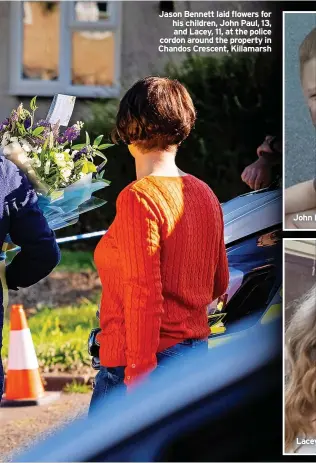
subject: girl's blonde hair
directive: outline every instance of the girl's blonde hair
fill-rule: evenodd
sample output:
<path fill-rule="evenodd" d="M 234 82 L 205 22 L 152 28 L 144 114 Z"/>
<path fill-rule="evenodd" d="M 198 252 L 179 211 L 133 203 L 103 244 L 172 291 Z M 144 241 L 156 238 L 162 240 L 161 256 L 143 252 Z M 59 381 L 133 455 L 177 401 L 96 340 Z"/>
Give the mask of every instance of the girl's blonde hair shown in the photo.
<path fill-rule="evenodd" d="M 304 39 L 299 48 L 300 73 L 302 78 L 302 76 L 303 70 L 306 63 L 313 58 L 316 58 L 316 27 L 310 31 Z"/>
<path fill-rule="evenodd" d="M 292 451 L 296 437 L 312 434 L 314 432 L 313 421 L 316 411 L 316 286 L 314 286 L 303 300 L 299 302 L 286 331 L 285 341 L 286 343 L 286 361 L 288 369 L 286 376 L 285 405 L 285 443 L 286 451 Z"/>

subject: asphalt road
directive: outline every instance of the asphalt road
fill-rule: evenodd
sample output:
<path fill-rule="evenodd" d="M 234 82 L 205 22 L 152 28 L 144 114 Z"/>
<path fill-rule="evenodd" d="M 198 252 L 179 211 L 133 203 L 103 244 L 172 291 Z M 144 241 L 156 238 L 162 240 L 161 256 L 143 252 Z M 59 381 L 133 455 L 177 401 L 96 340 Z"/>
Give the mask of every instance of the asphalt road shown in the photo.
<path fill-rule="evenodd" d="M 53 433 L 56 429 L 66 425 L 70 422 L 79 417 L 85 417 L 92 394 L 62 394 L 60 398 L 56 401 L 47 405 L 28 407 L 0 408 L 0 462 L 9 462 L 12 458 L 13 454 L 19 453 L 32 445 L 37 441 L 41 440 Z"/>

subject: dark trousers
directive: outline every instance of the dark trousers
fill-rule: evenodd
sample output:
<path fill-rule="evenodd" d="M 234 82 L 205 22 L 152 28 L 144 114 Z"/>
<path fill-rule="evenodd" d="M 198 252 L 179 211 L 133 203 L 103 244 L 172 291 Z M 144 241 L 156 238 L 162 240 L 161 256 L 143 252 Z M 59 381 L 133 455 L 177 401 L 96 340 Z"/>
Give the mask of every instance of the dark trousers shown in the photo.
<path fill-rule="evenodd" d="M 114 367 L 107 367 L 101 366 L 99 371 L 95 378 L 94 384 L 94 388 L 90 405 L 89 414 L 95 410 L 104 400 L 109 393 L 114 389 L 120 389 L 123 395 L 127 389 L 124 383 L 124 372 L 125 368 L 124 366 Z M 208 340 L 199 340 L 189 339 L 191 340 L 186 340 L 167 349 L 161 352 L 157 353 L 157 369 L 168 368 L 168 360 L 178 357 L 180 358 L 184 356 L 193 349 L 197 349 L 202 355 L 208 352 Z"/>

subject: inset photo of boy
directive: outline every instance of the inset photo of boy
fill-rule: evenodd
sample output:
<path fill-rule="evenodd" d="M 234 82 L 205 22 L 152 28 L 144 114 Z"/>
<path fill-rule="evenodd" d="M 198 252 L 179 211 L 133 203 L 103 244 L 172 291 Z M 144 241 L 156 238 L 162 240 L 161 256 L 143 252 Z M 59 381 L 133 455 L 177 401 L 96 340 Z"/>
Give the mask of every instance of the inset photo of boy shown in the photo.
<path fill-rule="evenodd" d="M 316 118 L 316 12 L 284 12 L 283 20 L 284 32 L 283 64 L 284 130 L 284 230 L 316 230 L 316 140 L 315 136 Z"/>

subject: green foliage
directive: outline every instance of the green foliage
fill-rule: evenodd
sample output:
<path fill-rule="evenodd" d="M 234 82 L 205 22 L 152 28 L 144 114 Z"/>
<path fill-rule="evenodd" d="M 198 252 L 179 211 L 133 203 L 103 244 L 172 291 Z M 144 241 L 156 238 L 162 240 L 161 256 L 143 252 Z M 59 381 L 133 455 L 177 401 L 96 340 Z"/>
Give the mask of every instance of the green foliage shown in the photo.
<path fill-rule="evenodd" d="M 86 251 L 70 251 L 66 249 L 62 248 L 62 254 L 61 261 L 57 269 L 58 270 L 72 272 L 77 272 L 89 270 L 95 271 L 95 267 L 93 259 L 93 253 Z"/>
<path fill-rule="evenodd" d="M 35 315 L 28 320 L 40 367 L 43 372 L 58 371 L 80 371 L 90 365 L 90 358 L 87 351 L 87 340 L 91 329 L 96 327 L 98 323 L 96 317 L 97 304 L 85 303 L 78 307 L 65 307 L 58 309 L 52 309 L 46 308 Z M 7 321 L 4 326 L 3 355 L 4 363 L 6 363 L 8 352 L 9 323 Z"/>
<path fill-rule="evenodd" d="M 44 130 L 44 127 L 38 127 L 32 131 L 32 135 L 37 136 L 41 134 Z"/>
<path fill-rule="evenodd" d="M 282 110 L 282 92 L 281 81 L 278 77 L 280 63 L 278 61 L 279 55 L 268 54 L 237 54 L 220 56 L 188 56 L 179 67 L 169 66 L 165 74 L 172 78 L 176 78 L 188 88 L 197 110 L 197 119 L 194 130 L 180 148 L 177 157 L 177 163 L 181 169 L 199 177 L 211 186 L 221 201 L 226 201 L 248 190 L 240 177 L 245 166 L 257 159 L 256 149 L 267 134 L 281 134 Z M 135 170 L 134 161 L 125 146 L 119 145 L 108 151 L 108 162 L 105 168 L 105 177 L 111 180 L 111 187 L 99 194 L 109 202 L 105 206 L 81 217 L 80 222 L 75 228 L 76 232 L 90 231 L 108 227 L 115 216 L 115 205 L 118 194 L 127 184 L 135 180 Z M 84 123 L 92 138 L 101 133 L 108 137 L 114 127 L 118 105 L 117 101 L 100 100 L 91 104 L 91 118 Z M 95 242 L 88 242 L 86 246 L 94 246 Z"/>
<path fill-rule="evenodd" d="M 102 142 L 103 135 L 99 135 L 94 141 L 94 146 L 100 146 L 101 140 Z"/>
<path fill-rule="evenodd" d="M 73 381 L 73 382 L 66 384 L 66 385 L 63 390 L 63 392 L 68 393 L 81 393 L 86 394 L 91 392 L 91 386 L 90 386 L 87 384 L 83 384 L 76 382 L 78 381 Z"/>
<path fill-rule="evenodd" d="M 36 105 L 37 96 L 36 98 L 36 96 L 32 98 L 30 102 L 30 108 L 33 112 L 37 111 L 35 110 L 38 109 Z"/>
<path fill-rule="evenodd" d="M 93 255 L 93 251 L 81 251 L 79 250 L 75 251 L 66 249 L 64 243 L 61 246 L 61 260 L 56 270 L 61 271 L 73 272 L 90 271 L 97 271 L 94 263 Z M 8 265 L 12 260 L 16 253 L 14 252 L 7 252 L 6 257 L 6 264 Z"/>
<path fill-rule="evenodd" d="M 193 173 L 211 186 L 221 201 L 225 201 L 245 191 L 245 187 L 240 178 L 243 168 L 248 164 L 256 160 L 256 148 L 267 134 L 275 134 L 280 131 L 281 117 L 281 100 L 280 95 L 276 96 L 277 84 L 272 89 L 270 82 L 275 76 L 275 71 L 273 67 L 273 57 L 268 54 L 264 55 L 246 54 L 240 55 L 234 54 L 220 58 L 212 56 L 204 57 L 194 55 L 187 58 L 180 68 L 169 66 L 168 71 L 169 76 L 177 79 L 186 86 L 192 97 L 197 110 L 197 120 L 194 129 L 179 151 L 178 156 L 179 165 L 182 169 Z"/>

